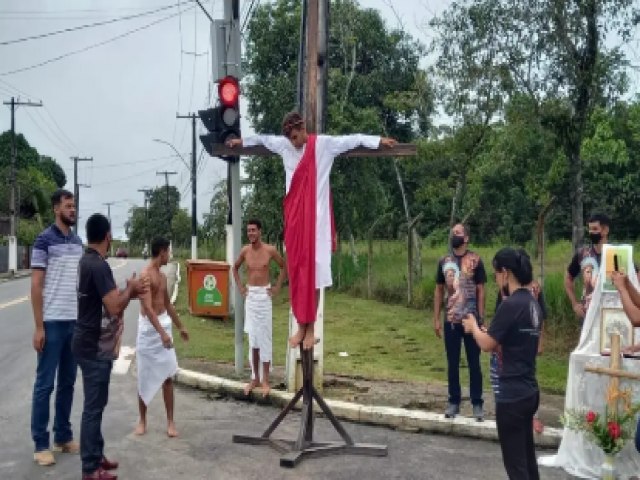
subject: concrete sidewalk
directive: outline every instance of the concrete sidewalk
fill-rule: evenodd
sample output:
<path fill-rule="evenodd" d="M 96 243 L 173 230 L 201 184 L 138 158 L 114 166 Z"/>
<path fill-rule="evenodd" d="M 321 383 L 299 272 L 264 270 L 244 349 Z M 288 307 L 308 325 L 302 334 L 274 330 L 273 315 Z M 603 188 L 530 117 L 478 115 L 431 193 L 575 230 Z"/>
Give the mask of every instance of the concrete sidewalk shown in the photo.
<path fill-rule="evenodd" d="M 29 269 L 24 269 L 26 270 L 18 270 L 13 276 L 10 272 L 6 272 L 0 273 L 0 282 L 5 281 L 18 279 L 27 277 L 31 276 L 33 270 Z"/>
<path fill-rule="evenodd" d="M 498 441 L 495 420 L 479 422 L 472 418 L 461 416 L 449 420 L 441 413 L 375 405 L 367 405 L 337 400 L 325 399 L 330 408 L 337 417 L 344 420 L 371 425 L 384 426 L 406 431 L 437 433 Z M 179 369 L 174 380 L 183 385 L 239 400 L 270 404 L 281 409 L 293 398 L 293 393 L 272 389 L 267 399 L 262 398 L 260 391 L 254 391 L 248 397 L 244 393 L 244 383 L 191 370 Z M 543 434 L 535 436 L 536 446 L 555 449 L 559 446 L 562 435 L 562 429 L 546 427 Z M 180 279 L 180 269 L 177 262 L 172 262 L 164 268 L 167 279 L 168 289 L 174 303 L 176 298 Z M 296 407 L 301 408 L 301 400 Z"/>

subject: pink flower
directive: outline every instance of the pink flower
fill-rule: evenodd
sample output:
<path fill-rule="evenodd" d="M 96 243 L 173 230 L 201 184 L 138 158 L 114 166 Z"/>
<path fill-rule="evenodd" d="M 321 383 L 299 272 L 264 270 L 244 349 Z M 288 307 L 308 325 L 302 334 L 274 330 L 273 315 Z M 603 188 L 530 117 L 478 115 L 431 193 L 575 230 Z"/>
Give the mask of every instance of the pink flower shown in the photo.
<path fill-rule="evenodd" d="M 619 423 L 615 422 L 608 422 L 608 431 L 611 438 L 615 440 L 621 436 L 621 427 Z"/>
<path fill-rule="evenodd" d="M 591 411 L 589 411 L 586 415 L 586 421 L 590 424 L 596 421 L 598 416 L 595 412 Z"/>

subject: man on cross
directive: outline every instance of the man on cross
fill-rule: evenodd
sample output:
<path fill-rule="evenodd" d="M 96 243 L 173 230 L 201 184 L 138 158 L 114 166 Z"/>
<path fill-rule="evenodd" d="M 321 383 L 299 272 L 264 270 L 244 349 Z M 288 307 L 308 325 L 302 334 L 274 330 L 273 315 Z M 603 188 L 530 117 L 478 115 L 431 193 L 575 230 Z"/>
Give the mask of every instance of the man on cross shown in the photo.
<path fill-rule="evenodd" d="M 286 175 L 286 195 L 284 201 L 285 243 L 292 309 L 299 326 L 297 332 L 289 340 L 292 349 L 302 342 L 304 349 L 311 349 L 315 343 L 314 326 L 320 289 L 332 286 L 331 263 L 331 252 L 335 242 L 335 229 L 329 181 L 330 172 L 336 157 L 359 146 L 374 149 L 393 146 L 397 143 L 395 139 L 357 134 L 342 136 L 333 136 L 308 134 L 303 119 L 299 113 L 292 112 L 285 115 L 282 124 L 282 136 L 258 135 L 244 139 L 232 139 L 227 142 L 227 147 L 252 146 L 261 145 L 282 157 Z"/>

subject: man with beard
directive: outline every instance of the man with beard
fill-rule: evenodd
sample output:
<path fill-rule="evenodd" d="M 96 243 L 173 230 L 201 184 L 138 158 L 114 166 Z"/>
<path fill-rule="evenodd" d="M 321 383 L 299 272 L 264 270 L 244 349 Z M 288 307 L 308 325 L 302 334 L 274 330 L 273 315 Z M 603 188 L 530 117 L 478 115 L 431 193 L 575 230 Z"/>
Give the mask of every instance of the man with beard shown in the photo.
<path fill-rule="evenodd" d="M 72 337 L 77 318 L 77 298 L 76 289 L 78 264 L 82 254 L 82 240 L 70 230 L 76 221 L 76 210 L 73 193 L 65 190 L 56 190 L 51 199 L 56 221 L 41 233 L 35 241 L 32 255 L 31 300 L 35 324 L 33 346 L 37 353 L 37 366 L 32 398 L 31 431 L 35 447 L 34 460 L 41 466 L 55 465 L 55 459 L 50 448 L 50 437 L 48 429 L 50 412 L 50 399 L 57 373 L 57 385 L 53 426 L 54 438 L 54 451 L 75 454 L 79 453 L 79 445 L 74 439 L 70 421 L 77 367 L 71 348 Z"/>
<path fill-rule="evenodd" d="M 243 247 L 233 269 L 234 279 L 246 300 L 245 305 L 245 331 L 248 335 L 250 348 L 249 359 L 252 370 L 252 381 L 244 388 L 245 395 L 249 394 L 253 389 L 260 384 L 260 364 L 263 368 L 262 381 L 263 397 L 267 396 L 270 390 L 269 376 L 272 360 L 272 297 L 278 294 L 286 274 L 284 260 L 275 247 L 261 242 L 261 235 L 262 225 L 260 220 L 254 219 L 247 222 L 247 234 L 250 244 Z M 280 271 L 275 287 L 270 286 L 270 261 L 275 261 L 279 267 Z M 240 280 L 239 269 L 245 262 L 247 272 L 245 285 Z"/>

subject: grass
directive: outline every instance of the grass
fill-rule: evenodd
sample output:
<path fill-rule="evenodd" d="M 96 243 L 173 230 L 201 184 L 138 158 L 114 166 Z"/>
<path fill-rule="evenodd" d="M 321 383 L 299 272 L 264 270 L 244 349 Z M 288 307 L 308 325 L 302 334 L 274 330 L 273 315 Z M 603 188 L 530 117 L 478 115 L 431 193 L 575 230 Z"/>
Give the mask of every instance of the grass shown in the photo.
<path fill-rule="evenodd" d="M 377 242 L 374 249 L 373 269 L 377 283 L 403 292 L 398 301 L 389 303 L 363 298 L 361 285 L 364 281 L 366 296 L 366 279 L 362 278 L 362 265 L 348 271 L 343 268 L 351 263 L 351 257 L 343 256 L 340 273 L 344 279 L 349 278 L 351 285 L 341 287 L 341 291 L 328 291 L 325 307 L 325 372 L 374 379 L 434 382 L 446 383 L 446 363 L 443 341 L 435 337 L 432 327 L 433 315 L 431 308 L 410 308 L 401 303 L 406 303 L 406 265 L 404 245 L 400 242 Z M 568 353 L 573 349 L 579 338 L 579 323 L 573 318 L 562 285 L 563 272 L 569 259 L 569 243 L 552 245 L 547 252 L 545 291 L 551 314 L 545 330 L 545 353 L 538 360 L 538 377 L 542 390 L 549 393 L 564 393 L 568 364 Z M 234 325 L 232 320 L 222 321 L 193 317 L 187 312 L 186 277 L 180 285 L 177 308 L 190 331 L 192 340 L 189 344 L 177 343 L 177 353 L 182 358 L 199 359 L 232 364 L 234 360 Z M 273 355 L 275 365 L 284 365 L 288 332 L 288 303 L 287 292 L 284 288 L 279 297 L 274 300 L 273 335 Z M 432 301 L 436 262 L 444 249 L 424 249 L 422 258 L 424 277 L 417 289 L 425 302 Z M 476 248 L 485 261 L 488 270 L 487 297 L 487 317 L 493 313 L 497 288 L 491 275 L 490 261 L 498 248 Z M 461 360 L 461 385 L 469 384 L 464 353 Z M 486 389 L 488 387 L 488 355 L 482 355 Z M 360 256 L 360 260 L 366 273 L 366 257 Z M 349 357 L 339 357 L 339 352 L 348 352 Z M 378 288 L 378 295 L 385 290 Z M 366 247 L 358 245 L 359 250 Z"/>

